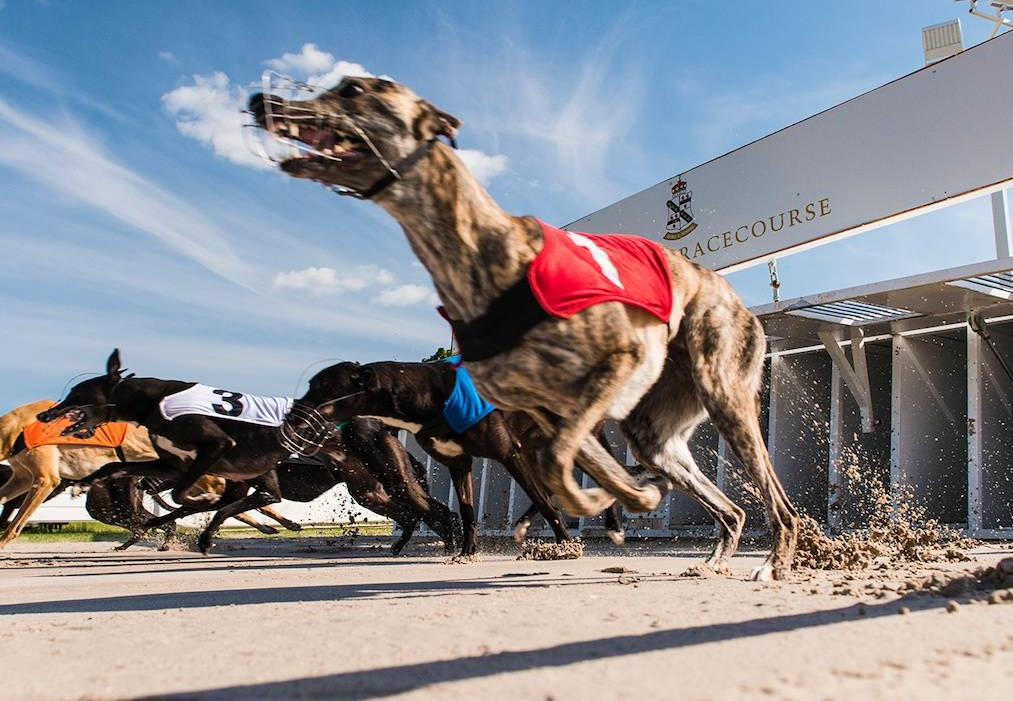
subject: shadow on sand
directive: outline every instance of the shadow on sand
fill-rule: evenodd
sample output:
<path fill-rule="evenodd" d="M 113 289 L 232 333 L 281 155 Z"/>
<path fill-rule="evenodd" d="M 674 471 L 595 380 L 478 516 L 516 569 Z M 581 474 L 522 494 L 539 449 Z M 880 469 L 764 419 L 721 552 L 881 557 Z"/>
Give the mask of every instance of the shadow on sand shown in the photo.
<path fill-rule="evenodd" d="M 247 701 L 251 699 L 340 699 L 354 701 L 401 694 L 438 684 L 526 671 L 541 668 L 557 668 L 592 660 L 598 660 L 793 631 L 799 629 L 833 625 L 862 616 L 868 618 L 896 615 L 901 603 L 916 611 L 945 606 L 945 600 L 926 597 L 911 597 L 900 601 L 869 606 L 854 605 L 822 611 L 754 619 L 741 622 L 654 631 L 639 635 L 626 635 L 562 644 L 538 649 L 502 652 L 486 655 L 376 668 L 317 677 L 293 679 L 146 697 L 135 701 Z"/>

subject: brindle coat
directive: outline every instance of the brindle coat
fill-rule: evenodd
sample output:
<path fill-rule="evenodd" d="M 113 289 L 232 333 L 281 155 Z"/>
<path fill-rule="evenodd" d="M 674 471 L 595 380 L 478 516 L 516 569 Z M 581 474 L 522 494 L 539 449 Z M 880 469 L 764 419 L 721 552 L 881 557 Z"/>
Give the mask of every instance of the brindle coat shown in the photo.
<path fill-rule="evenodd" d="M 618 303 L 598 304 L 567 319 L 552 318 L 533 327 L 516 347 L 490 359 L 466 364 L 481 394 L 501 409 L 527 411 L 553 439 L 542 455 L 546 483 L 569 513 L 582 515 L 597 512 L 617 498 L 631 511 L 655 509 L 669 484 L 685 490 L 719 522 L 722 536 L 706 564 L 723 571 L 737 546 L 746 516 L 696 467 L 687 442 L 695 428 L 708 414 L 748 473 L 764 501 L 774 541 L 770 558 L 752 574 L 757 580 L 783 576 L 790 568 L 797 540 L 798 515 L 778 481 L 765 447 L 758 420 L 758 400 L 765 344 L 762 327 L 722 277 L 665 248 L 673 283 L 673 310 L 667 325 L 640 309 Z M 544 242 L 536 219 L 508 215 L 475 180 L 453 150 L 438 141 L 438 136 L 453 138 L 461 122 L 395 82 L 351 76 L 332 89 L 310 100 L 290 102 L 273 95 L 253 95 L 249 106 L 258 124 L 280 136 L 298 139 L 316 150 L 313 155 L 285 160 L 280 168 L 290 175 L 365 194 L 391 172 L 371 151 L 375 149 L 404 173 L 372 198 L 400 223 L 414 252 L 427 269 L 450 318 L 469 322 L 484 313 L 494 299 L 520 279 Z M 659 479 L 639 483 L 592 437 L 593 428 L 605 417 L 617 418 L 639 462 Z M 603 488 L 581 490 L 572 476 L 576 459 Z"/>

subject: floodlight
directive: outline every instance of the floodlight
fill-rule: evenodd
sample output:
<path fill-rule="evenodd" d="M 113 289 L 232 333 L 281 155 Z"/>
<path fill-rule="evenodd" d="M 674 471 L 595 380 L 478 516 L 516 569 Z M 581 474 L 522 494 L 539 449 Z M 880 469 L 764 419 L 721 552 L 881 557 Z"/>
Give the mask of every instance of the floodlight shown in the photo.
<path fill-rule="evenodd" d="M 1013 12 L 1013 0 L 989 0 L 988 5 L 995 10 L 995 14 L 990 14 L 979 9 L 979 0 L 955 0 L 959 2 L 969 1 L 971 6 L 969 12 L 973 15 L 991 21 L 994 26 L 989 38 L 993 38 L 1004 28 L 1013 28 L 1013 22 L 1010 18 L 1004 17 L 1002 13 L 1008 11 Z"/>

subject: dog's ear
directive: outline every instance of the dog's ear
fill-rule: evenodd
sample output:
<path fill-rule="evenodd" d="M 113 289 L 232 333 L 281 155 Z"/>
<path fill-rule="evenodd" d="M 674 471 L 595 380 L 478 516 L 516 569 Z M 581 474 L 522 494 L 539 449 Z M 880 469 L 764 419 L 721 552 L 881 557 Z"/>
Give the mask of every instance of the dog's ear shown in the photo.
<path fill-rule="evenodd" d="M 432 140 L 439 136 L 444 136 L 452 142 L 456 141 L 457 132 L 462 123 L 460 119 L 437 108 L 426 100 L 420 99 L 418 103 L 419 115 L 416 119 L 414 125 L 415 136 L 421 140 Z"/>
<path fill-rule="evenodd" d="M 121 366 L 120 356 L 118 348 L 115 348 L 107 360 L 106 374 L 112 378 L 119 379 Z"/>

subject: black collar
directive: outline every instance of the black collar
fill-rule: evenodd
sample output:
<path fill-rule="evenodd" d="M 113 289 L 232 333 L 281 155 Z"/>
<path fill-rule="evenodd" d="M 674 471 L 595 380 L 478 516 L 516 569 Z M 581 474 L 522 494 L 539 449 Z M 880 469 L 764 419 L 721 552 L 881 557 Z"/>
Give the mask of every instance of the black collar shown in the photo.
<path fill-rule="evenodd" d="M 527 332 L 550 316 L 540 305 L 534 295 L 525 273 L 520 279 L 491 302 L 484 313 L 470 321 L 461 321 L 450 318 L 441 306 L 440 311 L 452 326 L 463 362 L 486 360 L 516 347 Z"/>
<path fill-rule="evenodd" d="M 387 172 L 364 191 L 359 191 L 351 188 L 340 186 L 331 186 L 330 189 L 337 194 L 363 200 L 369 200 L 406 175 L 420 159 L 427 155 L 437 140 L 433 139 L 426 142 L 392 167 L 384 160 L 380 160 L 387 168 Z"/>

